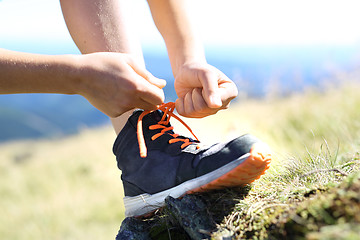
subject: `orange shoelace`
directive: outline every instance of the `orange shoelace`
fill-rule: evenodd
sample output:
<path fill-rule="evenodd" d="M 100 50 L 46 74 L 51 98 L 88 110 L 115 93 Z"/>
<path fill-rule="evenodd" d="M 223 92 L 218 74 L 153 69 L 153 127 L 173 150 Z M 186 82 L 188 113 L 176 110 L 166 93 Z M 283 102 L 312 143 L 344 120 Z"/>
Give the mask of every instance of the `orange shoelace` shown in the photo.
<path fill-rule="evenodd" d="M 180 134 L 170 133 L 166 132 L 173 130 L 173 126 L 167 127 L 169 123 L 171 117 L 173 117 L 183 124 L 191 133 L 195 138 L 195 139 L 199 141 L 198 139 L 192 131 L 190 127 L 177 116 L 173 112 L 175 109 L 175 102 L 169 102 L 165 103 L 158 107 L 158 110 L 164 111 L 164 113 L 161 119 L 157 124 L 149 126 L 149 130 L 162 129 L 160 132 L 152 136 L 150 140 L 154 140 L 166 133 L 172 136 L 174 138 L 169 140 L 169 144 L 181 141 L 184 142 L 181 146 L 182 149 L 189 145 L 195 143 L 186 138 L 178 138 Z M 141 157 L 144 158 L 147 156 L 147 149 L 144 138 L 143 134 L 142 121 L 143 117 L 154 111 L 145 111 L 141 113 L 138 119 L 137 126 L 137 135 Z"/>

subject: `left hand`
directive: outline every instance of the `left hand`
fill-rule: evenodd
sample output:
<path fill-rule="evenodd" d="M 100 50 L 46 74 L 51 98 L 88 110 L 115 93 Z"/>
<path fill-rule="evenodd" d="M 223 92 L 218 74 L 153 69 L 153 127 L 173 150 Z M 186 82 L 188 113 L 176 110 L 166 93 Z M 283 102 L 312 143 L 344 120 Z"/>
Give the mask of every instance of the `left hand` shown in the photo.
<path fill-rule="evenodd" d="M 190 63 L 181 66 L 175 79 L 175 88 L 178 98 L 176 101 L 176 109 L 179 114 L 185 117 L 200 118 L 217 113 L 219 110 L 228 108 L 230 101 L 236 97 L 238 93 L 237 87 L 226 75 L 216 68 L 206 63 Z"/>

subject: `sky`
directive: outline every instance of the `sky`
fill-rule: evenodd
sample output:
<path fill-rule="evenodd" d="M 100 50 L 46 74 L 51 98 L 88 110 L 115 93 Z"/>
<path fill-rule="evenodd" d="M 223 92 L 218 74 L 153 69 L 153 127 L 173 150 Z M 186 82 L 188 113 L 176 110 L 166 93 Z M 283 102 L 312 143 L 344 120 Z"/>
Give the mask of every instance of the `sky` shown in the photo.
<path fill-rule="evenodd" d="M 205 45 L 223 46 L 266 45 L 348 45 L 360 43 L 360 30 L 358 26 L 360 19 L 358 12 L 360 8 L 360 0 L 263 0 L 190 0 L 191 4 L 190 15 Z M 55 0 L 0 0 L 0 47 L 7 48 L 16 48 L 17 45 L 51 43 L 73 44 L 62 16 L 59 1 Z M 132 18 L 133 27 L 137 29 L 144 46 L 156 46 L 164 44 L 153 23 L 147 4 L 145 0 L 128 0 L 130 14 Z"/>

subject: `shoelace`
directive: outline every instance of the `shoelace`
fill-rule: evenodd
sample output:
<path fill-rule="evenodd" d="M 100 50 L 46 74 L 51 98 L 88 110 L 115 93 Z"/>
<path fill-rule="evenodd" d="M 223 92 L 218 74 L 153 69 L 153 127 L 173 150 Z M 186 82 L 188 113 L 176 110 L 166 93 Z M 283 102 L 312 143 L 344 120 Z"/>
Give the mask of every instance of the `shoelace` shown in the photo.
<path fill-rule="evenodd" d="M 167 132 L 173 130 L 173 126 L 168 127 L 169 122 L 171 117 L 173 117 L 183 124 L 191 133 L 195 138 L 198 142 L 198 139 L 192 131 L 190 127 L 177 116 L 173 112 L 175 109 L 175 102 L 169 102 L 163 104 L 158 107 L 158 110 L 160 110 L 164 113 L 160 121 L 156 124 L 149 126 L 149 130 L 162 129 L 160 132 L 152 136 L 150 140 L 154 140 L 166 133 L 172 136 L 174 138 L 169 140 L 169 144 L 181 141 L 184 142 L 181 146 L 182 149 L 189 145 L 195 143 L 190 141 L 190 139 L 186 138 L 178 138 L 180 134 L 170 133 Z M 144 138 L 143 134 L 142 121 L 143 117 L 154 111 L 145 111 L 141 113 L 138 119 L 137 126 L 137 135 L 141 157 L 144 158 L 147 156 L 147 149 Z"/>

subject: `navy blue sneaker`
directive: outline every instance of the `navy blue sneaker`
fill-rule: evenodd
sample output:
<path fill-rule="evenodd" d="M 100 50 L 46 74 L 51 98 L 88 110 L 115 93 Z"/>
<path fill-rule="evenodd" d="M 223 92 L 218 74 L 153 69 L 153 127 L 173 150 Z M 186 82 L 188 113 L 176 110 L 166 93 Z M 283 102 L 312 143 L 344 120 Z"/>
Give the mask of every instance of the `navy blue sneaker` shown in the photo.
<path fill-rule="evenodd" d="M 241 186 L 248 184 L 259 178 L 269 167 L 271 156 L 269 148 L 252 135 L 245 135 L 224 143 L 218 143 L 208 147 L 201 146 L 198 140 L 175 134 L 169 122 L 171 117 L 179 119 L 173 112 L 175 103 L 165 103 L 156 111 L 148 111 L 138 110 L 134 112 L 117 138 L 114 144 L 113 151 L 117 159 L 118 167 L 122 172 L 122 178 L 125 196 L 124 198 L 125 212 L 126 217 L 146 215 L 163 206 L 165 198 L 169 196 L 177 198 L 186 194 L 214 189 Z"/>

